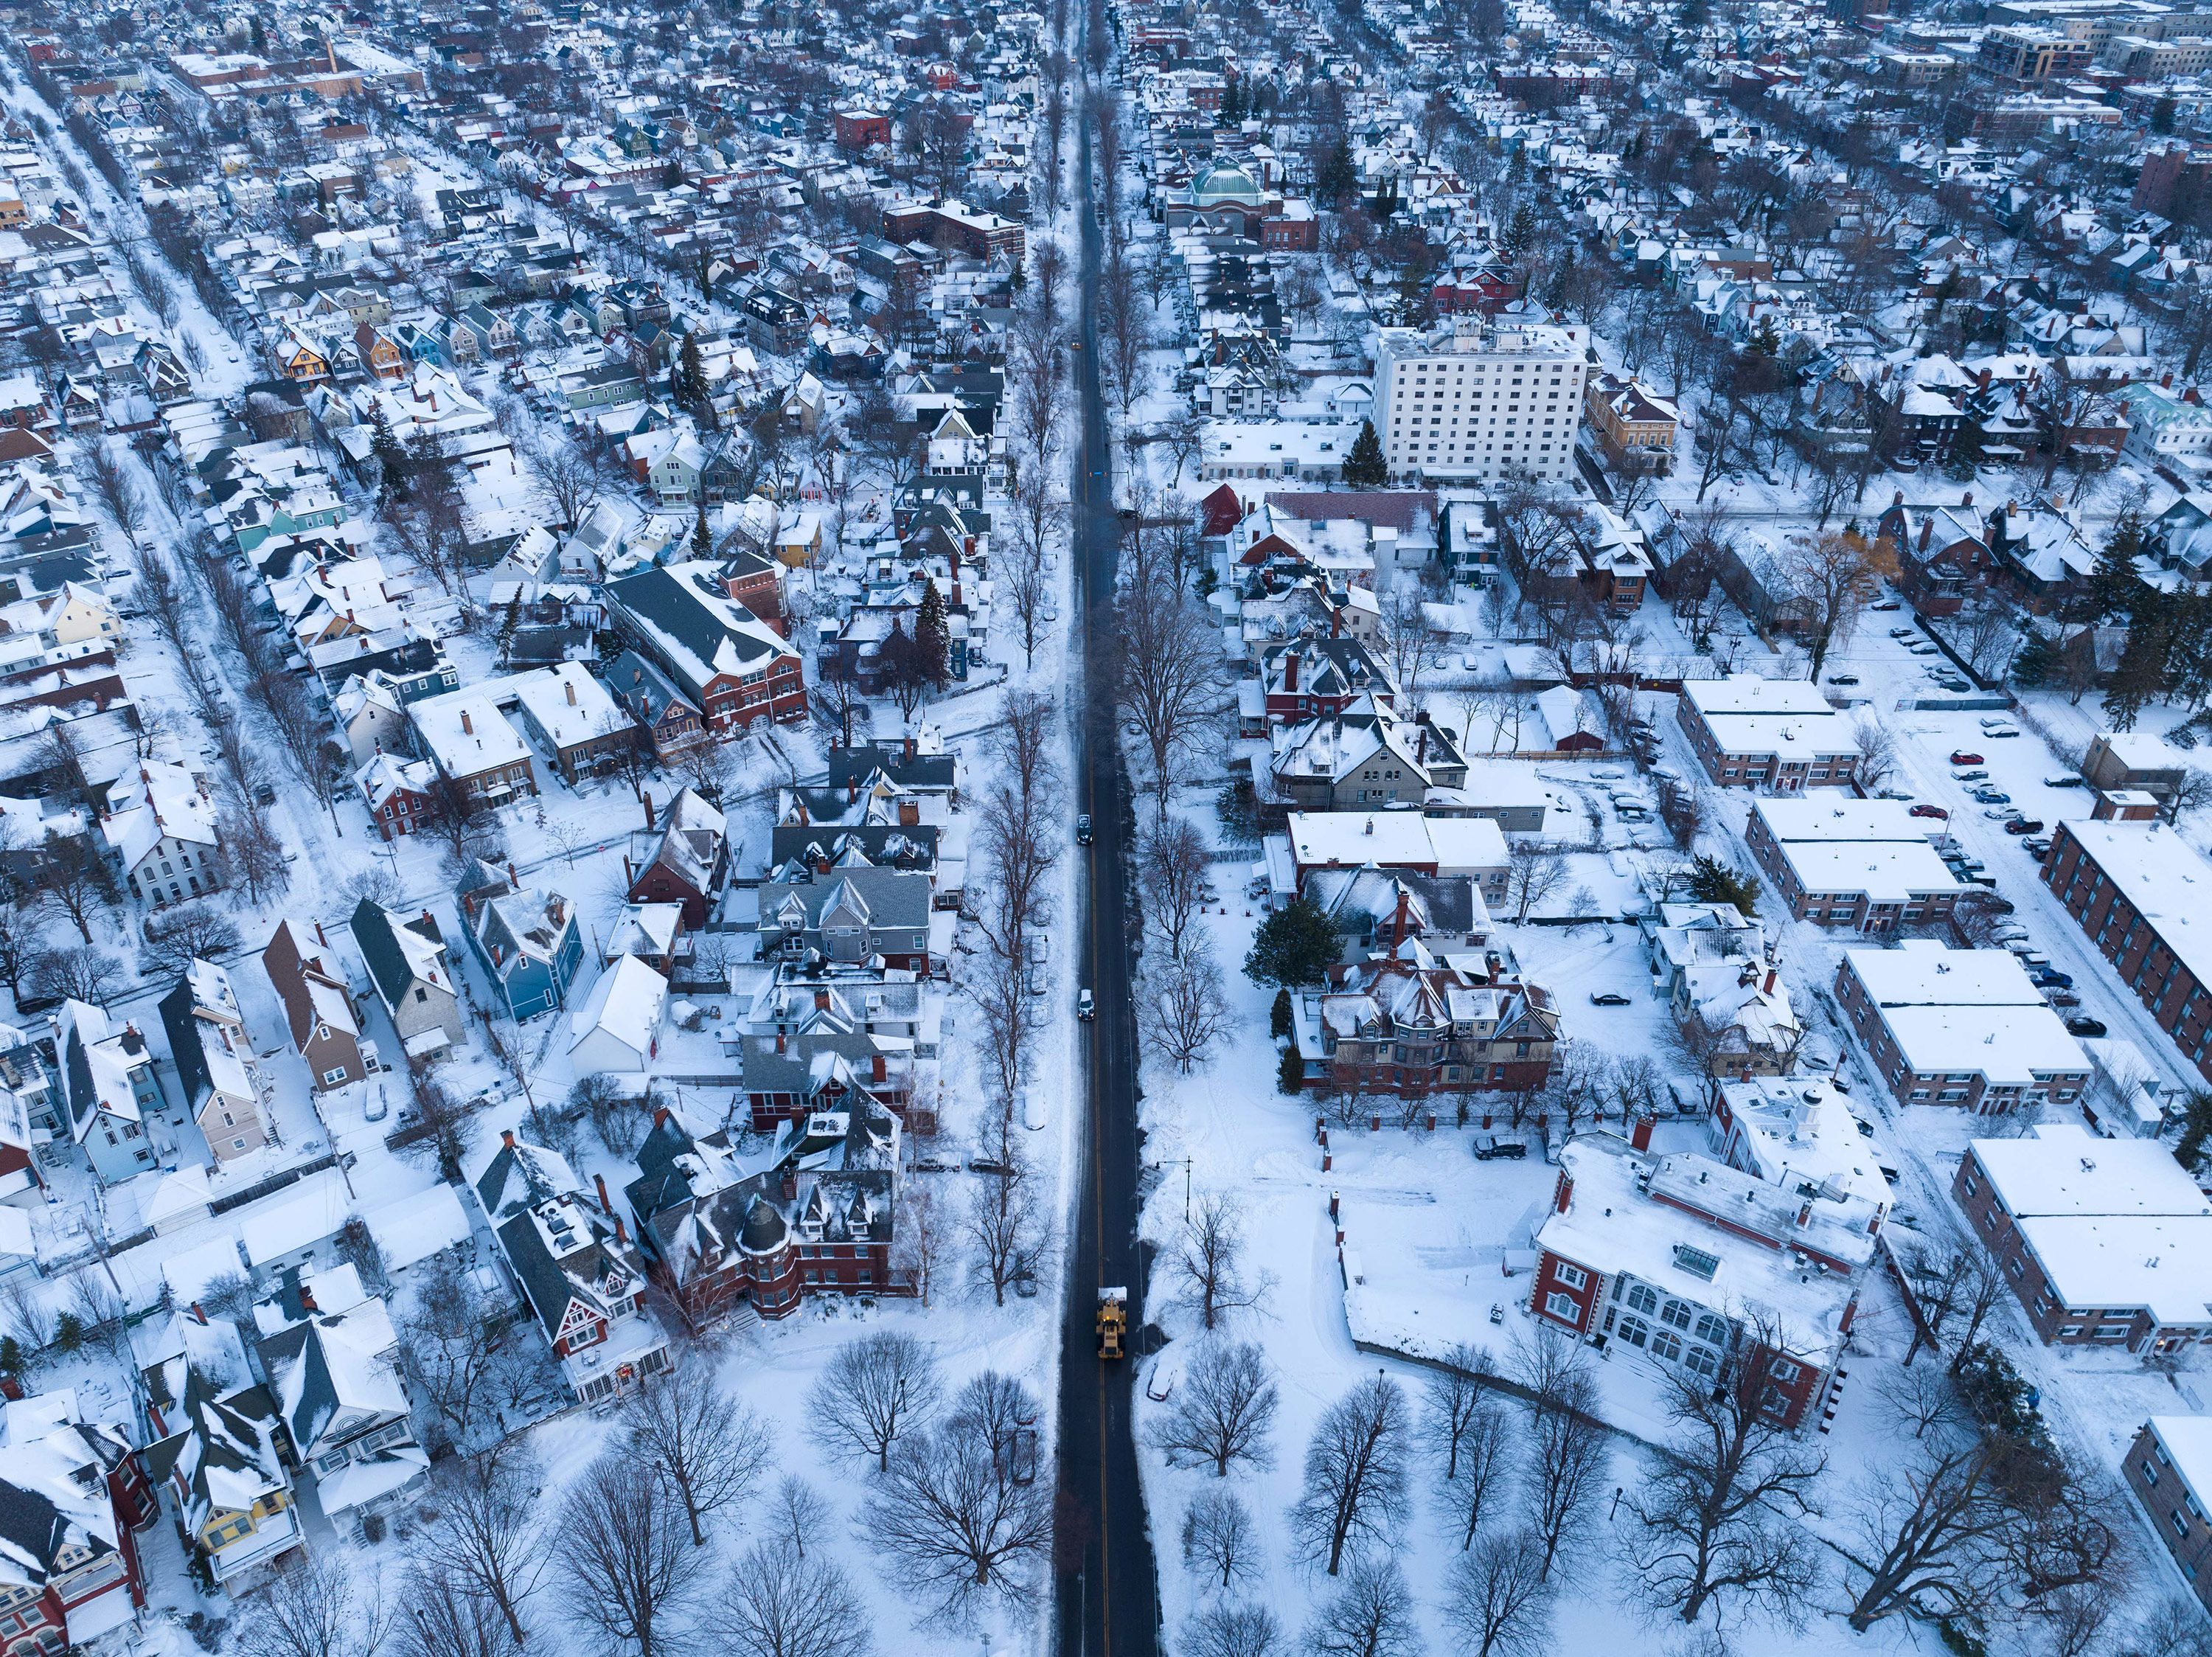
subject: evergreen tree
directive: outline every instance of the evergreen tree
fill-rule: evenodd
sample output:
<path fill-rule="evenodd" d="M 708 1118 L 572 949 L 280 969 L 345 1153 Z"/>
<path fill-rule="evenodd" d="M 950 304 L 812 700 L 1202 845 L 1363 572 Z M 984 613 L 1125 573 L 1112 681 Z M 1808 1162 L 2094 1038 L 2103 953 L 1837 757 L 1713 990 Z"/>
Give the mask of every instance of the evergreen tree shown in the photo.
<path fill-rule="evenodd" d="M 944 601 L 933 579 L 927 582 L 915 618 L 914 635 L 921 673 L 932 687 L 942 691 L 950 676 L 950 635 Z"/>
<path fill-rule="evenodd" d="M 2024 688 L 2035 688 L 2045 683 L 2056 662 L 2051 638 L 2040 629 L 2030 624 L 2024 633 L 2011 665 L 2010 678 L 2014 684 Z"/>
<path fill-rule="evenodd" d="M 705 509 L 705 504 L 702 499 L 698 504 L 694 530 L 691 539 L 691 557 L 696 560 L 710 560 L 714 557 L 714 545 Z"/>
<path fill-rule="evenodd" d="M 1545 290 L 1542 302 L 1547 309 L 1557 311 L 1564 303 L 1568 286 L 1575 270 L 1576 254 L 1571 243 L 1565 249 L 1560 262 L 1553 268 Z"/>
<path fill-rule="evenodd" d="M 1279 1062 L 1278 1092 L 1285 1095 L 1294 1095 L 1300 1092 L 1304 1077 L 1304 1061 L 1298 1051 L 1294 1045 L 1283 1050 Z"/>
<path fill-rule="evenodd" d="M 370 451 L 379 467 L 380 501 L 387 505 L 405 493 L 407 480 L 407 457 L 392 429 L 380 403 L 372 410 Z"/>
<path fill-rule="evenodd" d="M 1279 990 L 1271 1007 L 1271 1035 L 1277 1039 L 1289 1037 L 1292 1032 L 1293 1005 L 1288 988 Z"/>
<path fill-rule="evenodd" d="M 2143 521 L 2138 510 L 2129 507 L 2119 515 L 2097 558 L 2088 580 L 2088 597 L 2095 621 L 2113 619 L 2131 613 L 2142 586 L 2136 563 L 2143 545 Z"/>
<path fill-rule="evenodd" d="M 2177 110 L 2176 99 L 2169 94 L 2161 96 L 2154 105 L 2150 118 L 2150 126 L 2154 133 L 2162 135 L 2171 133 L 2173 128 Z"/>
<path fill-rule="evenodd" d="M 695 409 L 707 400 L 708 389 L 700 347 L 695 333 L 686 332 L 679 349 L 672 390 L 678 402 L 684 406 Z"/>
<path fill-rule="evenodd" d="M 1537 228 L 1535 216 L 1529 204 L 1523 199 L 1516 207 L 1500 239 L 1500 250 L 1509 262 L 1518 260 L 1534 242 Z M 1517 161 L 1520 152 L 1516 150 L 1514 156 Z"/>
<path fill-rule="evenodd" d="M 2203 1154 L 2208 1139 L 2212 1139 L 2212 1089 L 2193 1088 L 2184 1103 L 2183 1130 L 2174 1147 L 2174 1155 L 2183 1168 L 2193 1173 Z"/>
<path fill-rule="evenodd" d="M 1388 466 L 1378 436 L 1371 420 L 1364 420 L 1361 430 L 1340 469 L 1341 482 L 1353 487 L 1379 487 L 1388 480 Z"/>
<path fill-rule="evenodd" d="M 1755 913 L 1758 893 L 1756 880 L 1742 875 L 1729 865 L 1709 855 L 1700 854 L 1695 859 L 1688 883 L 1689 894 L 1697 901 L 1711 904 L 1730 904 L 1747 917 Z"/>
<path fill-rule="evenodd" d="M 2132 730 L 2142 709 L 2164 693 L 2168 635 L 2164 607 L 2155 594 L 2147 591 L 2140 596 L 2130 618 L 2127 639 L 2104 696 L 2102 706 L 2113 729 L 2124 732 Z"/>
<path fill-rule="evenodd" d="M 1267 917 L 1257 932 L 1243 967 L 1246 975 L 1256 982 L 1285 987 L 1320 983 L 1340 953 L 1341 941 L 1329 917 L 1313 900 L 1300 897 Z"/>
<path fill-rule="evenodd" d="M 1347 136 L 1340 133 L 1316 170 L 1316 181 L 1318 192 L 1331 208 L 1339 208 L 1358 191 L 1358 175 Z"/>

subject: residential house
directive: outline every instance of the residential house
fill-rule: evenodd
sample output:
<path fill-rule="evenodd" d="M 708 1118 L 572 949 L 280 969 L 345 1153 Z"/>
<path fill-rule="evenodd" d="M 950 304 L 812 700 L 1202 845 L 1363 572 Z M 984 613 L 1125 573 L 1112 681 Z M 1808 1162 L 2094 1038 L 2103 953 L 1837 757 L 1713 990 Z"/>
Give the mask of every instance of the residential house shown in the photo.
<path fill-rule="evenodd" d="M 187 1109 L 205 1138 L 218 1164 L 261 1147 L 269 1138 L 262 1106 L 263 1083 L 256 1055 L 228 971 L 214 962 L 196 957 L 158 1005 Z"/>
<path fill-rule="evenodd" d="M 695 790 L 686 787 L 672 800 L 659 829 L 635 833 L 624 861 L 629 903 L 673 903 L 680 905 L 684 928 L 694 932 L 705 926 L 720 899 L 727 872 L 729 849 L 725 816 Z"/>
<path fill-rule="evenodd" d="M 561 1007 L 582 962 L 582 939 L 574 905 L 561 894 L 520 888 L 514 874 L 480 862 L 459 899 L 465 935 L 482 967 L 501 994 L 507 1015 L 518 1022 Z"/>
<path fill-rule="evenodd" d="M 311 937 L 289 920 L 281 922 L 262 954 L 263 967 L 284 1006 L 294 1048 L 307 1062 L 316 1091 L 325 1091 L 363 1079 L 370 1067 L 357 1016 L 344 977 L 334 966 L 319 923 L 313 926 Z"/>
<path fill-rule="evenodd" d="M 1849 722 L 1828 704 L 1820 687 L 1801 679 L 1769 679 L 1739 674 L 1718 679 L 1686 680 L 1678 701 L 1678 722 L 1711 783 L 1723 786 L 1766 788 L 1778 794 L 1801 793 L 1808 787 L 1844 787 L 1850 784 L 1859 758 L 1856 740 Z"/>
<path fill-rule="evenodd" d="M 221 890 L 223 880 L 216 807 L 204 784 L 182 766 L 148 758 L 109 789 L 109 810 L 101 819 L 100 828 L 133 896 L 156 909 Z"/>
<path fill-rule="evenodd" d="M 429 1457 L 416 1436 L 398 1358 L 398 1340 L 384 1300 L 366 1292 L 352 1264 L 319 1271 L 295 1270 L 284 1274 L 273 1294 L 256 1306 L 258 1359 L 279 1410 L 291 1453 L 302 1469 L 313 1469 L 316 1503 L 328 1518 L 337 1521 L 386 1509 L 428 1474 Z"/>
<path fill-rule="evenodd" d="M 438 925 L 427 909 L 418 917 L 404 919 L 364 897 L 349 922 L 355 941 L 408 1058 L 431 1057 L 465 1040 L 465 1029 Z"/>
<path fill-rule="evenodd" d="M 1293 1040 L 1303 1063 L 1302 1087 L 1328 1094 L 1418 1097 L 1440 1093 L 1534 1092 L 1551 1072 L 1560 1033 L 1559 1015 L 1549 990 L 1503 974 L 1496 955 L 1474 953 L 1438 959 L 1416 940 L 1389 954 L 1352 967 L 1334 969 L 1328 987 L 1292 996 Z"/>
<path fill-rule="evenodd" d="M 211 1321 L 198 1304 L 134 1331 L 133 1344 L 141 1362 L 140 1398 L 154 1440 L 143 1453 L 149 1477 L 171 1486 L 186 1542 L 218 1586 L 239 1581 L 304 1550 L 304 1535 L 285 1459 L 283 1417 L 276 1398 L 254 1374 L 240 1328 L 225 1319 Z"/>
<path fill-rule="evenodd" d="M 483 807 L 497 806 L 522 795 L 534 795 L 538 792 L 528 745 L 504 717 L 494 687 L 483 684 L 420 699 L 407 709 L 420 746 L 447 782 Z"/>
<path fill-rule="evenodd" d="M 607 664 L 602 683 L 631 717 L 648 735 L 657 760 L 665 765 L 710 738 L 701 710 L 681 694 L 661 670 L 635 651 L 625 649 Z"/>
<path fill-rule="evenodd" d="M 646 1307 L 646 1262 L 605 1196 L 604 1180 L 595 1205 L 564 1159 L 508 1131 L 470 1181 L 479 1204 L 576 1400 L 590 1404 L 633 1391 L 647 1376 L 669 1370 L 673 1361 L 665 1335 Z"/>
<path fill-rule="evenodd" d="M 810 869 L 788 865 L 758 889 L 758 911 L 763 956 L 774 951 L 787 959 L 817 953 L 831 961 L 856 962 L 879 956 L 885 966 L 929 974 L 932 887 L 928 874 L 896 868 L 844 868 L 823 876 Z"/>
<path fill-rule="evenodd" d="M 548 755 L 566 782 L 574 788 L 585 775 L 598 774 L 615 763 L 621 750 L 634 749 L 642 738 L 641 728 L 600 682 L 579 663 L 567 662 L 516 674 L 489 687 L 503 702 L 511 698 L 517 704 L 524 729 Z"/>
<path fill-rule="evenodd" d="M 151 1051 L 135 1025 L 115 1026 L 104 1008 L 69 998 L 57 1014 L 56 1047 L 70 1136 L 104 1183 L 113 1184 L 152 1169 L 158 1162 L 158 1153 L 149 1136 L 149 1120 L 164 1104 Z"/>
<path fill-rule="evenodd" d="M 578 1075 L 610 1075 L 642 1079 L 650 1070 L 659 1046 L 659 1033 L 668 996 L 668 981 L 647 962 L 623 954 L 610 961 L 571 1014 L 570 1064 Z"/>
<path fill-rule="evenodd" d="M 625 1190 L 644 1246 L 666 1273 L 673 1298 L 696 1329 L 710 1326 L 744 1303 L 769 1320 L 791 1315 L 810 1292 L 867 1295 L 896 1291 L 892 1262 L 901 1131 L 897 1118 L 860 1090 L 839 1105 L 780 1123 L 765 1155 L 735 1154 L 725 1130 L 695 1135 L 672 1110 L 661 1108 L 637 1158 L 641 1173 Z"/>
<path fill-rule="evenodd" d="M 605 589 L 612 619 L 639 651 L 666 673 L 680 692 L 702 711 L 709 730 L 716 734 L 804 718 L 806 706 L 799 655 L 769 624 L 729 595 L 717 564 L 693 560 L 656 568 L 610 582 Z"/>
<path fill-rule="evenodd" d="M 151 1525 L 161 1515 L 158 1499 L 124 1426 L 86 1418 L 72 1390 L 15 1398 L 0 1413 L 0 1617 L 12 1657 L 94 1648 L 101 1636 L 131 1625 L 145 1600 L 146 1587 L 136 1532 Z"/>

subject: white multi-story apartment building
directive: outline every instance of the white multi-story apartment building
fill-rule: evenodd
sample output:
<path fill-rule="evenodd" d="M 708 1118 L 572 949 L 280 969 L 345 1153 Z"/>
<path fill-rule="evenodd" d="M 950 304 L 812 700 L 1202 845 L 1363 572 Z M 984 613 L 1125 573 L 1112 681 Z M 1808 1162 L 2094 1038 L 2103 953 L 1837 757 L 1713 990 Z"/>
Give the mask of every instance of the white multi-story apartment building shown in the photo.
<path fill-rule="evenodd" d="M 1588 330 L 1580 326 L 1492 324 L 1465 317 L 1433 332 L 1384 329 L 1378 338 L 1375 417 L 1390 472 L 1398 478 L 1467 479 L 1520 477 L 1553 480 L 1569 476 L 1583 404 Z"/>

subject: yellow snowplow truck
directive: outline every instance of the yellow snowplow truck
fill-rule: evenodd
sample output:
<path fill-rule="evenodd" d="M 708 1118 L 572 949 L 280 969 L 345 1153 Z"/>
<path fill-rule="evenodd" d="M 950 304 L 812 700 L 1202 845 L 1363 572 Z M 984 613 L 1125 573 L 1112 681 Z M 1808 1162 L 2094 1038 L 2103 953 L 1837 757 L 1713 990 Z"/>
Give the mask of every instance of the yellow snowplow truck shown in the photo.
<path fill-rule="evenodd" d="M 1096 1324 L 1101 1359 L 1121 1359 L 1125 1355 L 1126 1311 L 1127 1290 L 1121 1286 L 1099 1289 Z"/>

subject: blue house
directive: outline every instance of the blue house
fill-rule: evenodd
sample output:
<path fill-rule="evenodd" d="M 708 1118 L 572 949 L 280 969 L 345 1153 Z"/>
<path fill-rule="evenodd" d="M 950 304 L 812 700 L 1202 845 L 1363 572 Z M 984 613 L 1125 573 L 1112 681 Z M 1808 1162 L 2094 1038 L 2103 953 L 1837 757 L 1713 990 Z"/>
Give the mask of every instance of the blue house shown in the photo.
<path fill-rule="evenodd" d="M 520 888 L 511 875 L 479 860 L 459 898 L 468 942 L 482 966 L 503 998 L 509 1015 L 519 1022 L 561 1007 L 580 966 L 582 941 L 573 904 L 561 894 Z"/>

